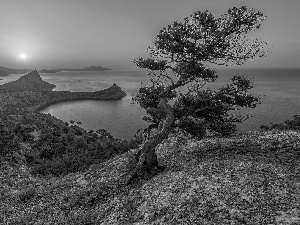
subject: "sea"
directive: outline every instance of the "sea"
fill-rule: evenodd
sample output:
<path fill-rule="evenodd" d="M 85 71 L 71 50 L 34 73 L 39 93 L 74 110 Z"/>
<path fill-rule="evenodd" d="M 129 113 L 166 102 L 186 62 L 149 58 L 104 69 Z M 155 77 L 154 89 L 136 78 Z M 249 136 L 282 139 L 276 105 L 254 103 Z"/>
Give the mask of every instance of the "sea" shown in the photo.
<path fill-rule="evenodd" d="M 132 103 L 132 98 L 138 91 L 142 84 L 148 83 L 149 81 L 146 71 L 120 71 L 110 70 L 108 71 L 82 72 L 76 71 L 72 71 L 44 74 L 40 74 L 43 80 L 56 85 L 55 91 L 98 91 L 109 87 L 114 83 L 121 87 L 128 95 L 120 100 L 103 101 L 105 100 L 84 100 L 68 102 L 64 102 L 52 105 L 40 111 L 42 113 L 48 113 L 64 121 L 68 122 L 73 119 L 77 125 L 87 130 L 107 129 L 115 138 L 129 140 L 133 138 L 138 129 L 147 127 L 148 123 L 142 119 L 146 114 L 145 110 L 138 105 Z M 266 125 L 270 123 L 279 123 L 292 118 L 294 115 L 300 115 L 300 69 L 276 69 L 272 68 L 264 69 L 251 69 L 229 68 L 227 69 L 218 69 L 218 78 L 214 83 L 208 84 L 211 88 L 216 90 L 222 86 L 226 85 L 231 77 L 235 75 L 243 75 L 251 77 L 254 86 L 250 93 L 261 96 L 261 104 L 253 109 L 243 109 L 238 112 L 251 116 L 249 119 L 237 125 L 239 134 L 250 131 L 259 131 L 261 125 Z M 0 84 L 12 81 L 17 79 L 22 75 L 11 75 L 0 80 Z"/>

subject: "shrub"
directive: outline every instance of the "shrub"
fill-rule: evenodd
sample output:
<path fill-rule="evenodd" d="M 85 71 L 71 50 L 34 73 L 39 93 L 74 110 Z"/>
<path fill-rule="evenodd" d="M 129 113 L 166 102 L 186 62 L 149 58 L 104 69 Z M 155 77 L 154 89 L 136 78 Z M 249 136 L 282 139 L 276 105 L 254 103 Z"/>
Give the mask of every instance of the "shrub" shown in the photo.
<path fill-rule="evenodd" d="M 277 130 L 299 130 L 300 132 L 300 115 L 294 115 L 292 120 L 287 120 L 282 123 L 279 123 L 275 124 L 271 123 L 268 125 L 261 125 L 260 128 L 261 129 L 264 131 Z"/>

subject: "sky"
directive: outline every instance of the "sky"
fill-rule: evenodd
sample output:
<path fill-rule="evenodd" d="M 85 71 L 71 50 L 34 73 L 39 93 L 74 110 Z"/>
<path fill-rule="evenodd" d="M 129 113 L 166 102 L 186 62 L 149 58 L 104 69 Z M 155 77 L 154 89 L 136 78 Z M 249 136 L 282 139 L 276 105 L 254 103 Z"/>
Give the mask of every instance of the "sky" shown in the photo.
<path fill-rule="evenodd" d="M 249 34 L 249 36 L 259 37 L 268 42 L 272 53 L 265 58 L 261 58 L 253 62 L 249 61 L 241 67 L 246 68 L 300 68 L 300 0 L 0 0 L 0 66 L 16 68 L 36 68 L 40 69 L 69 68 L 81 68 L 91 66 L 102 66 L 117 70 L 133 70 L 138 69 L 132 62 L 134 58 L 141 56 L 146 57 L 146 50 L 155 38 L 161 28 L 171 24 L 175 21 L 183 21 L 183 18 L 192 14 L 196 11 L 203 11 L 207 10 L 218 17 L 234 6 L 239 7 L 245 5 L 262 12 L 267 16 L 267 20 L 263 22 L 259 30 Z"/>

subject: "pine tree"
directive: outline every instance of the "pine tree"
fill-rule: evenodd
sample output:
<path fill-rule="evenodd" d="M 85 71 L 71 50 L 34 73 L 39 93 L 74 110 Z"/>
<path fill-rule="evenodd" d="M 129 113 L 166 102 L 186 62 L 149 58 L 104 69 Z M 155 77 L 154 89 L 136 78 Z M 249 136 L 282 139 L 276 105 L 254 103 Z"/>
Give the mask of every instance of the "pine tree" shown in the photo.
<path fill-rule="evenodd" d="M 255 108 L 260 98 L 247 93 L 254 86 L 248 77 L 242 76 L 234 76 L 230 83 L 216 91 L 209 88 L 204 88 L 206 84 L 215 81 L 218 77 L 216 69 L 210 68 L 212 64 L 231 66 L 241 65 L 248 60 L 264 56 L 269 52 L 265 49 L 266 43 L 259 39 L 248 38 L 247 34 L 259 28 L 262 22 L 266 17 L 260 12 L 245 6 L 239 8 L 233 7 L 218 19 L 207 11 L 203 12 L 196 12 L 182 22 L 176 22 L 160 30 L 152 46 L 148 48 L 149 58 L 138 58 L 133 61 L 138 67 L 147 69 L 151 83 L 141 87 L 133 100 L 146 110 L 147 115 L 144 119 L 151 123 L 148 131 L 149 135 L 137 155 L 138 162 L 127 181 L 129 185 L 135 177 L 154 173 L 159 167 L 155 147 L 168 137 L 169 133 L 177 129 L 200 138 L 204 137 L 207 131 L 214 132 L 227 136 L 234 133 L 236 129 L 235 122 L 241 122 L 248 117 L 233 113 L 242 107 Z M 157 127 L 157 132 L 151 135 L 151 128 Z"/>

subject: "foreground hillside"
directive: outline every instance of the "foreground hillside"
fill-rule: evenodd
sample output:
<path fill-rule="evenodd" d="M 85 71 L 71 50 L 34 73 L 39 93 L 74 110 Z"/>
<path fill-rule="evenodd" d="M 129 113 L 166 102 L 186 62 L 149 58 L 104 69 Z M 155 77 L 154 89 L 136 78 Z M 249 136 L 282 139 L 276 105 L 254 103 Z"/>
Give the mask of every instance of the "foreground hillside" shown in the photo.
<path fill-rule="evenodd" d="M 200 141 L 181 136 L 172 136 L 156 149 L 160 164 L 167 167 L 164 171 L 148 180 L 141 180 L 130 186 L 124 186 L 128 173 L 132 170 L 135 161 L 134 150 L 111 159 L 101 164 L 94 164 L 85 172 L 71 174 L 57 178 L 51 177 L 44 178 L 33 177 L 27 167 L 23 166 L 16 168 L 2 162 L 1 169 L 1 203 L 0 208 L 1 216 L 0 221 L 4 224 L 175 224 L 300 224 L 300 132 L 294 131 L 273 131 L 269 132 L 258 132 L 227 138 L 206 138 Z"/>

